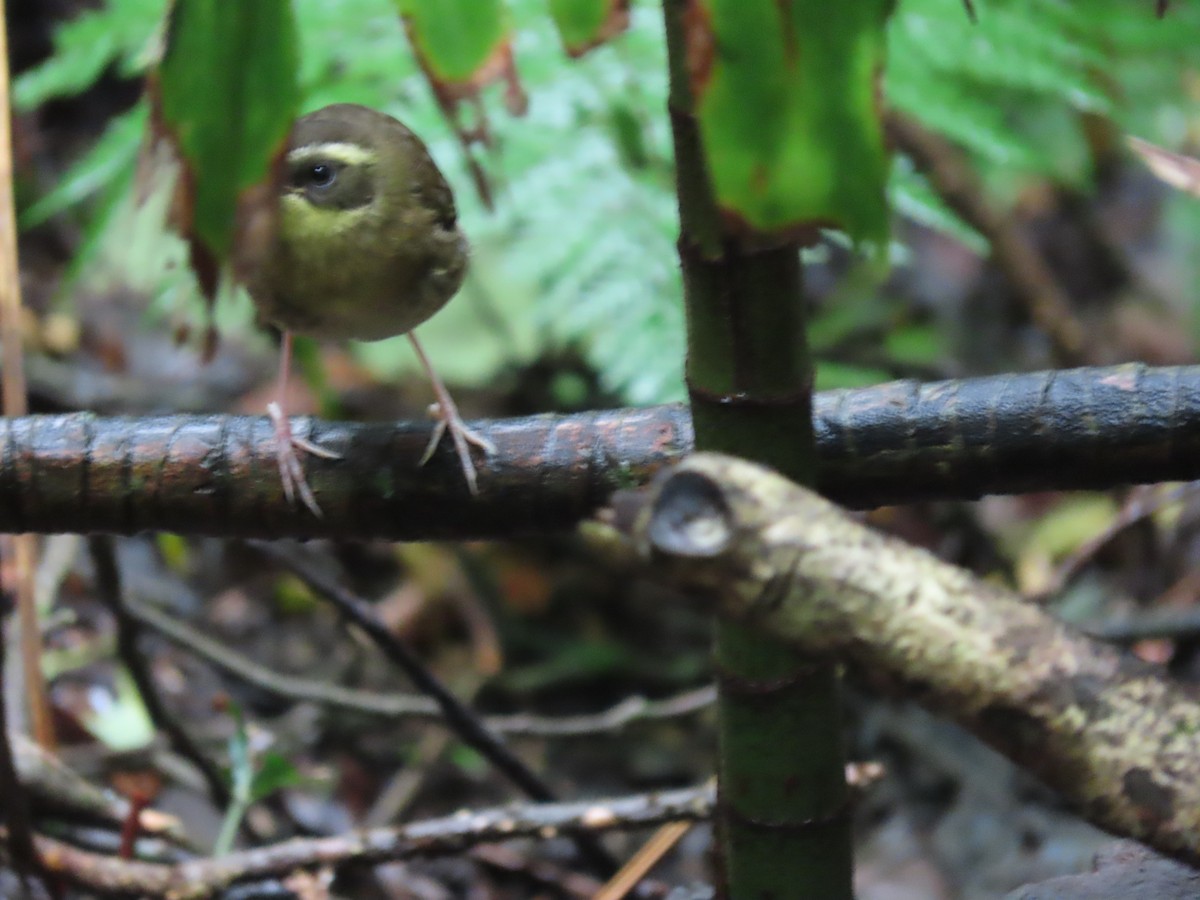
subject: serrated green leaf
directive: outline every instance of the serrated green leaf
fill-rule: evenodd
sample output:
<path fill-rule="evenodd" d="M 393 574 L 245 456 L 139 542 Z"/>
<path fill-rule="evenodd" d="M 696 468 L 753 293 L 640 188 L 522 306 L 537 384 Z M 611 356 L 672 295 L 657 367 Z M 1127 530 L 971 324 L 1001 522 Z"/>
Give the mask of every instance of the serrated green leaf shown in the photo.
<path fill-rule="evenodd" d="M 297 35 L 289 0 L 265 0 L 234 4 L 217 0 L 177 0 L 170 17 L 165 54 L 158 73 L 159 118 L 177 144 L 188 170 L 192 204 L 191 232 L 219 261 L 229 260 L 237 228 L 238 204 L 244 192 L 268 178 L 274 160 L 281 154 L 299 104 L 296 74 L 298 64 Z"/>
<path fill-rule="evenodd" d="M 418 51 L 426 61 L 438 81 L 454 84 L 467 84 L 473 81 L 481 68 L 508 42 L 509 20 L 502 0 L 398 0 L 398 6 L 408 22 L 410 35 Z"/>
<path fill-rule="evenodd" d="M 628 0 L 549 0 L 550 12 L 568 53 L 573 56 L 579 56 L 603 42 L 626 27 L 628 22 Z"/>
<path fill-rule="evenodd" d="M 884 28 L 891 0 L 863 0 L 835 5 L 817 0 L 708 0 L 695 5 L 707 14 L 689 17 L 688 46 L 704 48 L 691 53 L 690 73 L 702 138 L 717 200 L 723 212 L 753 229 L 774 232 L 836 224 L 858 237 L 879 240 L 887 231 L 884 191 L 888 169 L 878 105 L 878 83 L 886 41 Z"/>

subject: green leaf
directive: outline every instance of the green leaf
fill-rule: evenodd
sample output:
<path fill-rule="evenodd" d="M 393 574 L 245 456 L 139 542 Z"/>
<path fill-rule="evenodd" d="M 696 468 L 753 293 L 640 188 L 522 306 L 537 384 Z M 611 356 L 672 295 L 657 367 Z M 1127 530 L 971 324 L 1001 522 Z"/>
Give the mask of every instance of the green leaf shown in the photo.
<path fill-rule="evenodd" d="M 763 232 L 777 232 L 837 225 L 859 238 L 882 240 L 888 224 L 884 191 L 888 171 L 878 100 L 890 0 L 870 0 L 833 4 L 817 0 L 702 0 L 693 6 L 702 13 L 688 17 L 689 69 L 703 141 L 718 204 L 736 223 Z"/>
<path fill-rule="evenodd" d="M 55 53 L 44 62 L 16 78 L 13 85 L 13 103 L 19 109 L 30 109 L 53 98 L 77 94 L 91 87 L 110 66 L 116 65 L 118 74 L 125 77 L 138 75 L 150 64 L 156 32 L 168 0 L 110 0 L 102 8 L 83 12 L 60 27 L 54 36 Z"/>
<path fill-rule="evenodd" d="M 252 3 L 231 3 L 220 0 L 177 0 L 170 19 L 165 55 L 158 74 L 159 116 L 164 127 L 174 139 L 184 162 L 191 203 L 190 237 L 220 262 L 229 260 L 240 224 L 251 211 L 238 207 L 249 189 L 265 182 L 282 150 L 300 102 L 297 85 L 298 49 L 291 5 L 287 0 L 258 0 Z"/>
<path fill-rule="evenodd" d="M 602 43 L 626 28 L 628 24 L 628 0 L 549 0 L 550 12 L 566 49 L 571 56 L 579 56 Z"/>
<path fill-rule="evenodd" d="M 825 361 L 817 364 L 814 385 L 815 390 L 822 391 L 873 386 L 892 379 L 890 373 L 883 369 Z"/>
<path fill-rule="evenodd" d="M 945 360 L 948 350 L 944 332 L 933 326 L 924 324 L 911 324 L 891 329 L 885 336 L 885 351 L 891 359 L 902 364 L 933 367 Z"/>
<path fill-rule="evenodd" d="M 276 751 L 266 751 L 258 759 L 258 764 L 249 791 L 252 801 L 257 802 L 284 788 L 295 786 L 302 782 L 302 777 L 294 765 Z"/>
<path fill-rule="evenodd" d="M 160 532 L 154 536 L 154 542 L 162 561 L 169 570 L 181 576 L 186 576 L 192 559 L 191 545 L 187 538 L 172 532 Z"/>
<path fill-rule="evenodd" d="M 127 751 L 144 747 L 151 743 L 155 735 L 155 726 L 133 679 L 126 668 L 120 667 L 115 671 L 113 687 L 115 692 L 104 705 L 94 705 L 81 715 L 81 722 L 88 731 L 108 748 L 115 751 Z"/>
<path fill-rule="evenodd" d="M 933 130 L 960 144 L 991 165 L 1017 171 L 1047 172 L 1054 168 L 1053 148 L 1038 146 L 1012 126 L 1006 104 L 980 102 L 980 95 L 986 96 L 979 86 L 963 81 L 930 79 L 926 69 L 914 74 L 898 61 L 889 70 L 888 101 L 897 109 L 912 114 Z"/>
<path fill-rule="evenodd" d="M 844 278 L 845 283 L 824 303 L 820 313 L 810 324 L 808 339 L 811 347 L 818 353 L 829 351 L 848 341 L 861 340 L 864 335 L 874 341 L 889 328 L 893 307 L 877 289 L 877 285 L 868 277 L 868 267 L 861 266 L 850 270 Z"/>
<path fill-rule="evenodd" d="M 227 710 L 234 722 L 234 729 L 227 742 L 229 765 L 226 774 L 230 788 L 230 802 L 224 813 L 220 829 L 214 842 L 213 853 L 218 856 L 226 854 L 232 850 L 239 825 L 252 801 L 251 792 L 255 774 L 251 755 L 250 740 L 244 715 L 239 703 L 229 700 Z"/>
<path fill-rule="evenodd" d="M 633 106 L 618 97 L 614 97 L 609 112 L 609 121 L 611 132 L 623 165 L 628 169 L 639 170 L 647 168 L 650 164 L 652 158 L 647 143 L 644 124 Z"/>
<path fill-rule="evenodd" d="M 1060 12 L 1061 4 L 1036 0 L 1018 5 L 1010 2 L 992 3 L 981 9 L 976 23 L 962 13 L 961 0 L 917 0 L 902 4 L 889 35 L 889 58 L 922 66 L 928 78 L 936 72 L 955 79 L 963 79 L 1062 98 L 1077 109 L 1101 112 L 1111 108 L 1111 97 L 1102 90 L 1094 72 L 1106 62 L 1098 47 L 1080 38 L 1076 14 Z"/>
<path fill-rule="evenodd" d="M 475 80 L 481 68 L 507 44 L 510 24 L 502 0 L 398 0 L 399 7 L 408 22 L 410 37 L 421 56 L 428 64 L 436 81 L 452 84 L 468 84 Z"/>
<path fill-rule="evenodd" d="M 895 212 L 927 227 L 955 238 L 979 255 L 986 255 L 989 247 L 988 241 L 950 209 L 929 184 L 923 175 L 915 171 L 910 160 L 905 157 L 898 157 L 893 169 L 889 190 L 890 205 Z"/>
<path fill-rule="evenodd" d="M 122 177 L 132 164 L 145 131 L 147 107 L 143 104 L 138 104 L 127 112 L 115 118 L 98 142 L 67 171 L 54 188 L 22 212 L 19 220 L 22 228 L 33 227 L 103 190 Z"/>

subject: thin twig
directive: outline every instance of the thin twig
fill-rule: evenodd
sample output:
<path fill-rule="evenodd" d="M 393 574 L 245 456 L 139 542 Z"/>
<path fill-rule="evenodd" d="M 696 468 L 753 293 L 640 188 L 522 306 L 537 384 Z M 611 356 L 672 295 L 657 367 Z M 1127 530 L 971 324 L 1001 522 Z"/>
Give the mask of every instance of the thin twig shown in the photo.
<path fill-rule="evenodd" d="M 1136 523 L 1156 514 L 1165 507 L 1185 500 L 1200 491 L 1200 482 L 1190 482 L 1172 486 L 1140 486 L 1131 491 L 1119 511 L 1101 532 L 1085 541 L 1064 558 L 1055 570 L 1047 585 L 1039 593 L 1039 598 L 1060 592 L 1100 550 L 1120 532 Z"/>
<path fill-rule="evenodd" d="M 671 822 L 660 826 L 652 838 L 648 841 L 629 859 L 618 873 L 594 895 L 593 900 L 623 900 L 642 880 L 657 863 L 678 843 L 691 827 L 691 822 Z"/>
<path fill-rule="evenodd" d="M 309 702 L 357 714 L 392 719 L 440 721 L 442 716 L 438 703 L 426 696 L 371 692 L 303 678 L 271 670 L 205 635 L 198 630 L 148 602 L 126 595 L 123 604 L 128 614 L 143 625 L 223 671 L 249 684 L 293 702 Z M 517 714 L 485 717 L 484 722 L 489 729 L 507 736 L 542 737 L 584 737 L 616 732 L 636 722 L 675 718 L 699 712 L 711 706 L 715 695 L 714 689 L 708 685 L 658 700 L 636 696 L 630 697 L 601 712 L 558 717 Z"/>
<path fill-rule="evenodd" d="M 400 668 L 418 689 L 436 702 L 448 726 L 463 741 L 478 752 L 530 798 L 545 802 L 554 802 L 554 794 L 544 781 L 504 744 L 500 736 L 491 730 L 409 651 L 406 645 L 385 626 L 365 599 L 356 595 L 321 572 L 307 560 L 274 544 L 255 541 L 252 545 L 287 568 L 315 591 L 332 603 L 341 615 L 367 635 L 388 660 Z M 607 876 L 618 868 L 606 850 L 586 835 L 580 835 L 575 841 L 580 852 L 593 868 Z"/>
<path fill-rule="evenodd" d="M 15 206 L 13 190 L 14 172 L 12 145 L 8 60 L 6 5 L 0 1 L 0 336 L 3 412 L 6 417 L 24 416 L 27 411 L 27 397 L 23 363 L 22 306 L 19 277 Z M 34 571 L 36 567 L 36 540 L 33 535 L 19 534 L 7 539 L 13 562 L 25 689 L 35 740 L 51 751 L 56 743 L 48 693 L 41 665 L 43 645 L 34 596 Z"/>
<path fill-rule="evenodd" d="M 59 755 L 50 753 L 28 738 L 13 733 L 10 738 L 17 774 L 24 789 L 28 792 L 34 809 L 49 808 L 59 812 L 68 812 L 74 821 L 98 821 L 115 827 L 131 817 L 130 802 L 114 791 L 102 789 L 68 766 Z M 187 844 L 186 834 L 178 819 L 153 809 L 143 809 L 137 817 L 140 829 L 147 834 L 158 836 L 179 845 Z"/>
<path fill-rule="evenodd" d="M 35 868 L 37 858 L 34 843 L 28 795 L 18 780 L 16 765 L 7 725 L 4 691 L 0 690 L 0 795 L 5 799 L 0 813 L 7 824 L 7 847 L 16 870 L 23 878 Z M 0 673 L 4 668 L 7 643 L 0 627 Z"/>
<path fill-rule="evenodd" d="M 1096 638 L 1120 644 L 1132 644 L 1144 640 L 1165 639 L 1178 641 L 1183 640 L 1194 640 L 1200 633 L 1200 608 L 1192 607 L 1185 609 L 1150 609 L 1123 617 L 1083 622 L 1080 626 L 1084 632 Z"/>
<path fill-rule="evenodd" d="M 27 400 L 23 361 L 22 310 L 18 266 L 15 207 L 13 190 L 14 172 L 11 125 L 12 117 L 9 98 L 9 83 L 6 3 L 0 2 L 0 48 L 0 344 L 3 350 L 2 368 L 3 380 L 2 395 L 4 414 L 11 417 L 26 414 Z"/>
<path fill-rule="evenodd" d="M 115 619 L 118 654 L 128 669 L 155 726 L 166 734 L 173 750 L 193 763 L 203 776 L 211 800 L 218 809 L 225 809 L 231 801 L 230 791 L 220 771 L 169 711 L 158 692 L 155 682 L 138 647 L 139 621 L 129 614 L 122 599 L 121 581 L 111 538 L 107 536 L 91 536 L 87 542 L 93 563 L 98 597 Z"/>
<path fill-rule="evenodd" d="M 1049 337 L 1061 363 L 1078 364 L 1087 358 L 1084 332 L 1059 281 L 1033 244 L 1022 234 L 1010 216 L 994 208 L 986 199 L 982 185 L 962 153 L 947 140 L 927 129 L 912 118 L 893 113 L 886 120 L 889 135 L 927 176 L 932 187 L 949 207 L 988 240 L 995 260 L 1006 276 L 1016 296 L 1032 319 Z"/>
<path fill-rule="evenodd" d="M 134 862 L 96 855 L 46 837 L 35 838 L 42 864 L 54 874 L 99 893 L 188 900 L 210 897 L 234 883 L 287 874 L 297 869 L 379 863 L 417 857 L 454 854 L 481 843 L 564 835 L 594 837 L 608 831 L 656 826 L 668 821 L 709 819 L 716 797 L 712 785 L 687 789 L 657 792 L 615 799 L 556 804 L 512 805 L 389 828 L 354 832 L 332 837 L 293 839 L 262 848 L 171 865 Z"/>

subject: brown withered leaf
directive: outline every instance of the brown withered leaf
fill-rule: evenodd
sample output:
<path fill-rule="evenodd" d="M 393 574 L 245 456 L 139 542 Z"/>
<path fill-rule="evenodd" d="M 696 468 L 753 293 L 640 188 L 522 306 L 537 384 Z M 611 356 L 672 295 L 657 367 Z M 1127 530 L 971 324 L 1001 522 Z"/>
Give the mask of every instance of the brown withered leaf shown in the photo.
<path fill-rule="evenodd" d="M 1129 136 L 1127 142 L 1132 150 L 1144 161 L 1154 175 L 1167 184 L 1196 196 L 1200 197 L 1200 161 L 1195 158 L 1166 150 L 1140 138 Z"/>

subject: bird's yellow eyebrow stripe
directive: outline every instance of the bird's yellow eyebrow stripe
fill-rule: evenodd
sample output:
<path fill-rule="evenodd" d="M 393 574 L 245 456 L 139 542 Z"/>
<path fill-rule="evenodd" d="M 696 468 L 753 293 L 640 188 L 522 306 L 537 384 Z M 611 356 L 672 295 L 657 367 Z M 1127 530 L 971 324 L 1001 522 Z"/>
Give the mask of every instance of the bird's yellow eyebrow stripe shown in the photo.
<path fill-rule="evenodd" d="M 340 141 L 311 143 L 294 148 L 286 155 L 289 163 L 296 163 L 311 159 L 315 161 L 332 159 L 350 165 L 368 165 L 378 162 L 378 155 L 375 151 L 355 143 Z"/>
<path fill-rule="evenodd" d="M 282 220 L 280 226 L 283 234 L 293 241 L 307 240 L 316 241 L 324 237 L 349 231 L 371 213 L 370 205 L 341 209 L 314 206 L 301 195 L 289 193 L 281 196 Z"/>

